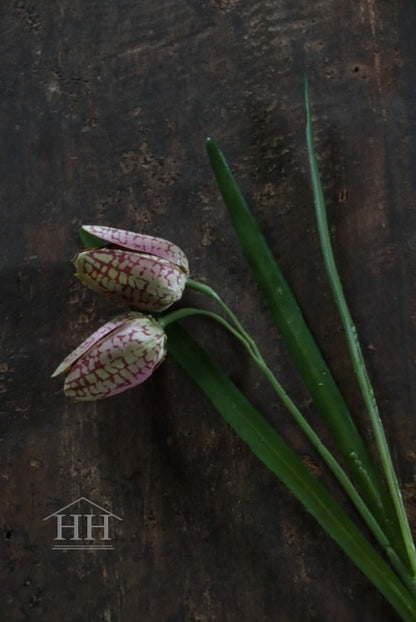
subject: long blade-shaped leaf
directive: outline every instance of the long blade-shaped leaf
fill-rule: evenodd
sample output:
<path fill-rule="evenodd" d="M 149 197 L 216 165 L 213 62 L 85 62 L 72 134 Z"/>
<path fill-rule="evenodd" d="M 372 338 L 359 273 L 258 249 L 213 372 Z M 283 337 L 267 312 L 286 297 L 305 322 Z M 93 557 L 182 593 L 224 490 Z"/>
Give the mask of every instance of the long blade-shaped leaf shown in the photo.
<path fill-rule="evenodd" d="M 406 622 L 414 622 L 416 618 L 416 601 L 390 568 L 373 548 L 337 502 L 311 473 L 300 459 L 260 414 L 208 354 L 180 327 L 175 324 L 167 326 L 168 342 L 168 350 L 205 393 L 218 411 L 263 463 L 283 482 L 360 569 L 374 584 Z"/>
<path fill-rule="evenodd" d="M 403 544 L 406 549 L 412 574 L 416 577 L 416 553 L 412 535 L 408 521 L 382 422 L 380 418 L 377 404 L 354 323 L 346 300 L 334 257 L 327 219 L 325 203 L 314 146 L 308 85 L 308 81 L 305 76 L 306 137 L 309 163 L 320 242 L 326 271 L 344 330 L 352 364 L 360 387 L 374 433 L 375 443 L 378 449 L 381 464 L 385 474 L 396 515 L 395 520 L 397 527 L 397 533 L 402 533 Z"/>
<path fill-rule="evenodd" d="M 209 138 L 206 144 L 208 154 L 218 185 L 244 253 L 297 369 L 352 474 L 360 493 L 374 515 L 394 542 L 396 537 L 390 526 L 391 506 L 383 480 L 375 467 L 369 452 L 358 431 L 330 370 L 325 361 L 316 342 L 305 321 L 292 291 L 276 262 L 265 240 L 255 219 L 242 194 L 223 154 L 213 139 Z M 397 552 L 402 558 L 406 558 L 401 541 L 397 545 Z"/>

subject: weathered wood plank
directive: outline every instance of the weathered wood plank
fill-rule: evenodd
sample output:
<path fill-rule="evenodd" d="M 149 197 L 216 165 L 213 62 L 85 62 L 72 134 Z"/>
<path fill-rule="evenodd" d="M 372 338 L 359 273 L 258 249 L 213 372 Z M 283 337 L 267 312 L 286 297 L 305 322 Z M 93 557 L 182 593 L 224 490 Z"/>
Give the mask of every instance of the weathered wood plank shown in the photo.
<path fill-rule="evenodd" d="M 188 253 L 194 275 L 213 284 L 254 332 L 268 357 L 290 390 L 308 410 L 307 401 L 254 287 L 227 220 L 204 153 L 204 137 L 214 135 L 224 149 L 359 419 L 361 410 L 330 295 L 322 271 L 311 200 L 304 145 L 301 77 L 305 67 L 309 73 L 318 149 L 340 271 L 363 341 L 412 518 L 414 514 L 415 364 L 415 191 L 414 44 L 415 10 L 410 2 L 381 2 L 212 0 L 67 2 L 9 0 L 1 10 L 2 50 L 2 226 L 1 435 L 2 608 L 4 619 L 176 622 L 228 622 L 326 620 L 394 621 L 392 610 L 290 496 L 238 441 L 172 360 L 167 360 L 145 386 L 95 405 L 69 403 L 50 374 L 60 360 L 88 334 L 121 308 L 84 290 L 74 279 L 70 260 L 78 246 L 76 231 L 81 223 L 107 224 L 164 236 L 178 243 Z M 83 495 L 124 519 L 113 524 L 114 551 L 53 551 L 55 528 L 45 517 Z M 313 465 L 317 459 L 284 414 L 231 341 L 209 323 L 191 322 L 193 333 L 212 345 L 230 373 Z M 197 295 L 186 294 L 187 301 L 198 302 Z"/>

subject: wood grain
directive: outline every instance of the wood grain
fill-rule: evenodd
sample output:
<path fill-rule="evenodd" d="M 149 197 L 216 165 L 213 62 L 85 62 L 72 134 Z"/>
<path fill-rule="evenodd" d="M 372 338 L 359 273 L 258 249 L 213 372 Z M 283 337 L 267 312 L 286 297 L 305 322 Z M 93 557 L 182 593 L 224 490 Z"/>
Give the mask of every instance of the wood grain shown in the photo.
<path fill-rule="evenodd" d="M 271 364 L 313 422 L 316 418 L 253 283 L 228 222 L 204 153 L 204 137 L 214 135 L 224 150 L 365 433 L 361 404 L 350 369 L 339 324 L 322 270 L 308 179 L 303 126 L 302 72 L 309 74 L 316 138 L 336 253 L 342 277 L 363 344 L 414 526 L 415 514 L 416 295 L 415 124 L 415 9 L 411 1 L 273 0 L 84 1 L 6 0 L 0 10 L 2 39 L 1 158 L 2 251 L 1 258 L 1 539 L 2 617 L 6 621 L 207 622 L 394 621 L 396 615 L 284 488 L 249 453 L 170 358 L 146 384 L 130 392 L 96 404 L 75 404 L 64 398 L 58 381 L 49 378 L 59 361 L 88 334 L 121 310 L 118 305 L 82 289 L 75 279 L 70 260 L 78 248 L 77 229 L 83 223 L 116 226 L 170 238 L 187 252 L 194 276 L 213 284 L 256 336 Z M 316 457 L 233 343 L 211 324 L 201 320 L 187 323 L 188 328 L 219 357 L 227 370 L 331 487 Z M 82 495 L 124 519 L 112 525 L 114 551 L 53 551 L 54 523 L 42 519 Z M 185 294 L 187 303 L 199 304 L 197 294 Z"/>

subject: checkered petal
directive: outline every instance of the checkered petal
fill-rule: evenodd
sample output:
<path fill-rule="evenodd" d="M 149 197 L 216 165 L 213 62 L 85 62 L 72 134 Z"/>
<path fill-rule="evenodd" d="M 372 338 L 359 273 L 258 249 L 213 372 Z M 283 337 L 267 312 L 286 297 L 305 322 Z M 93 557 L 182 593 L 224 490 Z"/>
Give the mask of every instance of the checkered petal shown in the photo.
<path fill-rule="evenodd" d="M 145 381 L 163 360 L 166 354 L 166 336 L 161 326 L 154 318 L 137 313 L 129 313 L 113 319 L 102 327 L 81 344 L 74 352 L 70 354 L 56 370 L 54 376 L 67 371 L 64 387 L 64 393 L 78 401 L 95 400 L 112 396 L 131 388 Z"/>
<path fill-rule="evenodd" d="M 78 278 L 89 288 L 116 298 L 132 306 L 144 311 L 159 312 L 164 310 L 181 298 L 186 283 L 187 277 L 183 270 L 165 259 L 142 253 L 135 253 L 123 249 L 113 248 L 100 248 L 83 251 L 74 259 Z"/>
<path fill-rule="evenodd" d="M 82 229 L 100 239 L 112 245 L 140 253 L 144 253 L 165 259 L 187 273 L 189 272 L 189 267 L 187 258 L 181 249 L 169 241 L 156 237 L 132 232 L 110 227 L 94 225 L 84 225 Z"/>
<path fill-rule="evenodd" d="M 83 284 L 96 291 L 115 297 L 132 306 L 144 311 L 159 312 L 164 310 L 181 298 L 189 273 L 187 258 L 178 247 L 163 239 L 108 227 L 94 226 L 83 226 L 83 230 L 104 242 L 104 246 L 85 250 L 77 255 L 74 261 L 77 271 L 77 275 Z"/>

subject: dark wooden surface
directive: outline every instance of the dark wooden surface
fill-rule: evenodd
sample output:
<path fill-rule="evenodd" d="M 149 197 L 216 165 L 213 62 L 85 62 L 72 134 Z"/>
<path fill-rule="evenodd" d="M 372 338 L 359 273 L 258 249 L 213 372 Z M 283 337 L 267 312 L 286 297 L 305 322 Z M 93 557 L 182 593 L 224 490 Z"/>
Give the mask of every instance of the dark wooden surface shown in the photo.
<path fill-rule="evenodd" d="M 77 230 L 80 224 L 106 224 L 166 237 L 181 245 L 189 257 L 193 275 L 214 285 L 255 335 L 280 378 L 310 416 L 316 419 L 254 286 L 227 219 L 204 154 L 204 137 L 212 134 L 220 142 L 360 422 L 362 414 L 338 322 L 322 271 L 306 165 L 301 78 L 306 68 L 309 75 L 317 143 L 335 247 L 341 274 L 362 339 L 414 528 L 415 524 L 416 239 L 415 10 L 413 1 L 348 1 L 156 0 L 87 1 L 5 0 L 1 7 L 1 359 L 1 619 L 82 622 L 207 622 L 394 621 L 394 612 L 303 509 L 234 435 L 171 358 L 144 386 L 97 404 L 74 404 L 63 397 L 60 381 L 49 378 L 57 363 L 87 335 L 121 309 L 118 305 L 84 290 L 74 277 L 70 259 L 78 249 Z M 199 320 L 186 325 L 224 363 L 225 368 L 318 473 L 319 462 L 234 343 L 212 324 Z M 83 495 L 124 519 L 113 527 L 113 551 L 53 551 L 54 525 L 43 518 Z M 186 294 L 186 303 L 199 304 L 198 295 Z"/>

